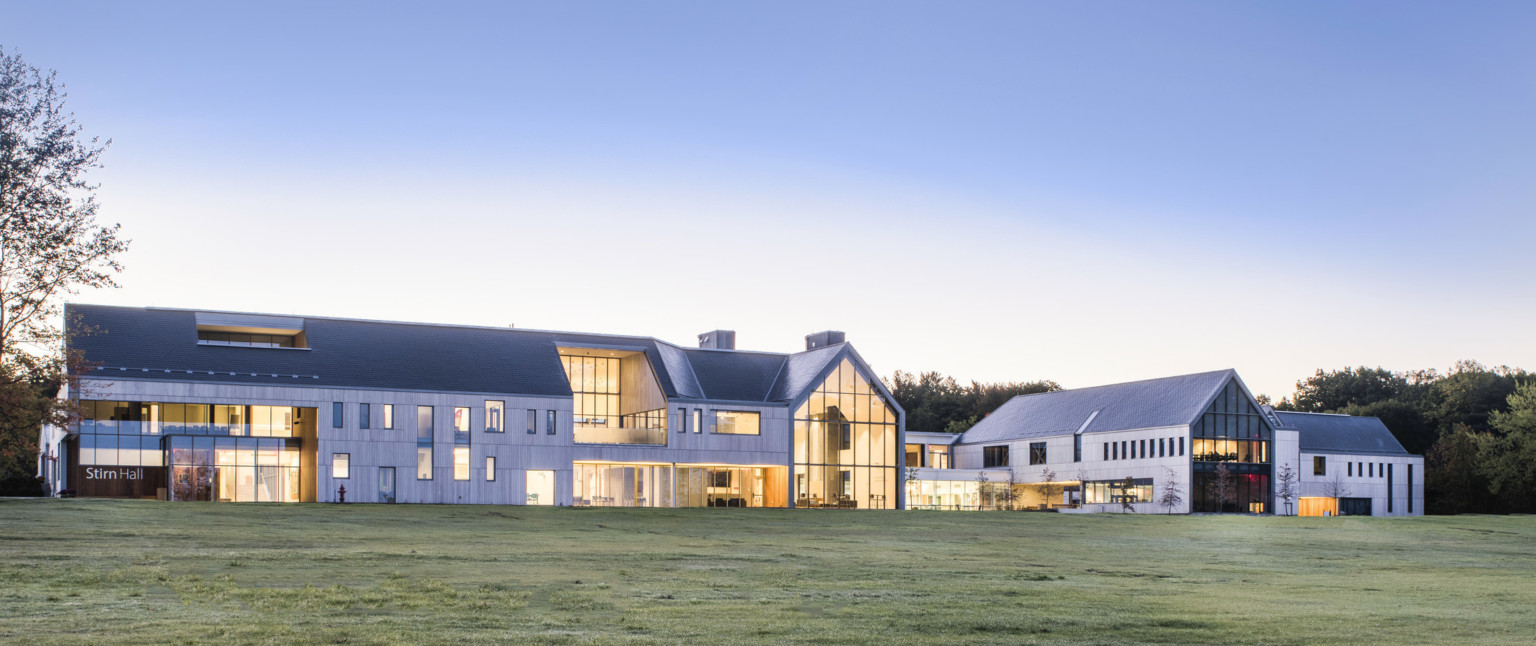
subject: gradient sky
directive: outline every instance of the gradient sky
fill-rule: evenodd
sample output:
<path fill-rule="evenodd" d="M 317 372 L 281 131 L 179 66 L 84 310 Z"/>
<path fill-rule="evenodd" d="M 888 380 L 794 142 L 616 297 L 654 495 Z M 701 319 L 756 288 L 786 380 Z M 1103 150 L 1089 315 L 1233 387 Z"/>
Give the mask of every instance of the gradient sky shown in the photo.
<path fill-rule="evenodd" d="M 842 329 L 879 372 L 932 370 L 984 381 L 1052 379 L 1073 387 L 1232 367 L 1258 392 L 1280 396 L 1318 367 L 1444 368 L 1460 358 L 1536 369 L 1536 288 L 1530 262 L 1536 239 L 1536 3 L 1182 3 L 1113 3 L 250 3 L 0 2 L 0 46 L 59 74 L 87 131 L 114 139 L 97 179 L 104 217 L 134 239 L 119 290 L 82 293 L 77 301 L 593 331 L 654 336 L 685 345 L 710 328 L 736 329 L 741 349 L 797 351 L 810 331 Z"/>

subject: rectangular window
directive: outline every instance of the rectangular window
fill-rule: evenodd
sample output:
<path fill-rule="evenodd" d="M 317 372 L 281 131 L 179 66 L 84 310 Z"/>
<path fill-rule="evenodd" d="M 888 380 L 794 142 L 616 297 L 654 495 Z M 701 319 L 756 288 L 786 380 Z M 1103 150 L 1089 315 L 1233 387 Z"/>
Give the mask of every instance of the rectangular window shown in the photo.
<path fill-rule="evenodd" d="M 1406 464 L 1406 474 L 1407 494 L 1406 499 L 1407 505 L 1406 509 L 1409 514 L 1413 514 L 1414 488 L 1413 464 Z"/>
<path fill-rule="evenodd" d="M 485 460 L 486 481 L 496 481 L 496 458 L 493 456 L 487 456 Z"/>
<path fill-rule="evenodd" d="M 1184 456 L 1185 444 L 1185 438 L 1181 437 L 1178 440 L 1178 454 L 1180 457 Z"/>
<path fill-rule="evenodd" d="M 1082 462 L 1082 437 L 1080 433 L 1074 435 L 1074 453 L 1073 462 Z"/>
<path fill-rule="evenodd" d="M 760 435 L 760 414 L 756 412 L 733 411 L 717 410 L 715 414 L 715 423 L 714 434 Z"/>
<path fill-rule="evenodd" d="M 1392 486 L 1393 482 L 1391 465 L 1387 465 L 1387 471 L 1385 475 L 1387 487 L 1386 500 L 1388 514 L 1393 513 L 1394 509 L 1394 503 L 1395 493 Z"/>
<path fill-rule="evenodd" d="M 429 480 L 433 479 L 432 474 L 433 449 L 430 444 L 428 445 L 418 445 L 417 454 L 417 471 L 416 476 L 418 480 Z"/>
<path fill-rule="evenodd" d="M 370 406 L 366 403 L 359 403 L 359 416 L 358 418 L 359 428 L 360 429 L 366 430 L 370 428 Z"/>
<path fill-rule="evenodd" d="M 470 479 L 470 449 L 468 446 L 456 445 L 453 450 L 454 466 L 454 480 L 461 481 L 466 481 Z"/>
<path fill-rule="evenodd" d="M 343 428 L 344 412 L 344 404 L 341 402 L 333 402 L 332 419 L 332 428 Z"/>
<path fill-rule="evenodd" d="M 692 422 L 693 426 L 692 430 L 695 433 L 701 433 L 703 425 L 703 409 L 695 409 Z"/>
<path fill-rule="evenodd" d="M 453 426 L 455 435 L 463 434 L 467 435 L 470 431 L 470 408 L 466 407 L 455 407 L 453 410 Z"/>
<path fill-rule="evenodd" d="M 380 429 L 390 430 L 395 429 L 393 411 L 393 405 L 389 404 L 384 404 L 379 406 L 380 420 Z"/>
<path fill-rule="evenodd" d="M 1161 458 L 1166 457 L 1166 446 L 1164 438 L 1159 438 L 1158 441 L 1157 457 Z"/>
<path fill-rule="evenodd" d="M 1326 456 L 1314 456 L 1313 465 L 1313 473 L 1317 476 L 1322 476 L 1326 475 Z"/>
<path fill-rule="evenodd" d="M 1030 465 L 1038 465 L 1047 463 L 1047 453 L 1046 442 L 1032 442 L 1029 446 L 1029 461 Z"/>
<path fill-rule="evenodd" d="M 491 433 L 500 433 L 504 431 L 503 422 L 504 406 L 504 402 L 500 401 L 485 401 L 485 431 Z"/>
<path fill-rule="evenodd" d="M 1130 459 L 1130 455 L 1128 449 L 1127 442 L 1123 441 L 1120 444 L 1120 454 L 1122 459 Z"/>
<path fill-rule="evenodd" d="M 554 435 L 557 431 L 557 423 L 558 419 L 556 410 L 548 410 L 546 417 L 546 435 Z"/>
<path fill-rule="evenodd" d="M 1110 448 L 1111 454 L 1111 460 L 1120 460 L 1119 451 L 1119 444 L 1115 442 L 1111 442 L 1107 444 Z"/>
<path fill-rule="evenodd" d="M 1110 460 L 1110 443 L 1106 443 L 1102 445 L 1103 449 L 1103 460 L 1107 461 Z"/>
<path fill-rule="evenodd" d="M 537 411 L 533 409 L 528 409 L 526 412 L 526 434 L 537 434 Z"/>
<path fill-rule="evenodd" d="M 1146 440 L 1139 440 L 1139 453 L 1140 457 L 1144 459 L 1149 457 L 1147 445 L 1148 441 Z"/>
<path fill-rule="evenodd" d="M 684 433 L 688 432 L 687 408 L 678 408 L 678 433 Z"/>
<path fill-rule="evenodd" d="M 332 472 L 332 477 L 336 479 L 348 479 L 350 476 L 350 455 L 347 453 L 333 453 Z"/>
<path fill-rule="evenodd" d="M 1347 476 L 1353 477 L 1354 473 L 1354 462 L 1346 463 L 1347 469 Z"/>
<path fill-rule="evenodd" d="M 433 440 L 434 422 L 433 407 L 429 406 L 418 406 L 418 442 L 425 441 L 429 442 Z"/>
<path fill-rule="evenodd" d="M 984 456 L 983 468 L 1002 467 L 1009 466 L 1008 446 L 990 446 L 984 448 Z"/>

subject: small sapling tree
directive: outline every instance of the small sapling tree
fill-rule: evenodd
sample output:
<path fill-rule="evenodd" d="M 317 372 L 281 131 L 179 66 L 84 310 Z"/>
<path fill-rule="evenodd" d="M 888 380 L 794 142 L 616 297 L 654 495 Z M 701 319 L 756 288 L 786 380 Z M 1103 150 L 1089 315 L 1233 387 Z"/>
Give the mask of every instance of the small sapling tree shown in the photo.
<path fill-rule="evenodd" d="M 1290 515 L 1292 511 L 1292 502 L 1297 496 L 1297 481 L 1295 472 L 1289 464 L 1284 464 L 1276 471 L 1276 488 L 1275 495 L 1283 503 L 1286 515 Z"/>
<path fill-rule="evenodd" d="M 1061 485 L 1056 482 L 1056 473 L 1048 467 L 1042 467 L 1041 476 L 1042 481 L 1041 490 L 1045 500 L 1045 506 L 1048 510 L 1059 499 L 1061 492 Z"/>
<path fill-rule="evenodd" d="M 1182 494 L 1180 492 L 1181 485 L 1178 478 L 1178 474 L 1176 470 L 1172 468 L 1167 468 L 1165 474 L 1163 487 L 1158 502 L 1168 510 L 1167 513 L 1171 515 L 1173 509 L 1183 502 Z"/>

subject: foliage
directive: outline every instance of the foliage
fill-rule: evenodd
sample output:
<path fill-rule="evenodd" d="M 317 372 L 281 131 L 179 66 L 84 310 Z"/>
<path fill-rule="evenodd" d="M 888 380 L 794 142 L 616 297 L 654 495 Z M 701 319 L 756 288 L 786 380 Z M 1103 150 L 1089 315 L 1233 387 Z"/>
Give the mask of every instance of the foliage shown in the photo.
<path fill-rule="evenodd" d="M 1180 484 L 1177 471 L 1172 468 L 1167 468 L 1164 475 L 1162 489 L 1158 502 L 1167 509 L 1169 514 L 1184 501 L 1180 491 Z"/>
<path fill-rule="evenodd" d="M 1285 506 L 1287 514 L 1291 513 L 1291 504 L 1298 494 L 1298 481 L 1295 470 L 1287 463 L 1282 465 L 1275 471 L 1275 497 Z"/>
<path fill-rule="evenodd" d="M 95 219 L 99 206 L 93 196 L 96 186 L 85 181 L 86 173 L 100 166 L 99 159 L 108 144 L 85 138 L 79 124 L 65 106 L 66 96 L 53 71 L 46 74 L 0 47 L 0 478 L 36 475 L 39 433 L 43 424 L 65 424 L 73 411 L 68 403 L 55 398 L 69 373 L 65 349 L 65 327 L 57 326 L 64 296 L 86 288 L 116 287 L 112 276 L 122 269 L 116 258 L 128 247 L 128 241 L 118 239 L 118 225 L 100 226 Z"/>
<path fill-rule="evenodd" d="M 1134 504 L 1130 495 L 1126 495 L 1121 498 L 1122 513 L 1135 513 Z M 1131 476 L 1126 476 L 1124 480 L 1124 491 L 1129 492 L 1135 489 L 1135 479 Z"/>
<path fill-rule="evenodd" d="M 1488 423 L 1497 434 L 1485 436 L 1479 447 L 1482 470 L 1488 480 L 1489 490 L 1507 502 L 1509 511 L 1524 513 L 1536 512 L 1536 425 L 1536 383 L 1525 383 L 1507 398 L 1508 410 L 1491 412 Z"/>
<path fill-rule="evenodd" d="M 930 371 L 915 374 L 897 370 L 885 383 L 898 403 L 906 412 L 906 430 L 910 432 L 963 432 L 1012 398 L 1019 395 L 1062 390 L 1060 385 L 1053 381 L 1046 380 L 1031 382 L 983 383 L 973 381 L 967 386 L 960 385 L 954 378 Z"/>
<path fill-rule="evenodd" d="M 1496 500 L 1489 495 L 1490 487 L 1483 471 L 1479 454 L 1480 434 L 1465 426 L 1459 427 L 1439 439 L 1425 456 L 1425 484 L 1426 512 L 1434 514 L 1483 513 L 1495 511 Z"/>
<path fill-rule="evenodd" d="M 1206 483 L 1207 497 L 1218 504 L 1218 509 L 1225 511 L 1226 507 L 1237 502 L 1236 486 L 1227 463 L 1223 462 L 1218 464 L 1212 476 Z"/>
<path fill-rule="evenodd" d="M 1062 491 L 1062 486 L 1056 482 L 1057 474 L 1050 467 L 1042 467 L 1041 476 L 1042 481 L 1041 490 L 1048 508 L 1059 505 Z"/>

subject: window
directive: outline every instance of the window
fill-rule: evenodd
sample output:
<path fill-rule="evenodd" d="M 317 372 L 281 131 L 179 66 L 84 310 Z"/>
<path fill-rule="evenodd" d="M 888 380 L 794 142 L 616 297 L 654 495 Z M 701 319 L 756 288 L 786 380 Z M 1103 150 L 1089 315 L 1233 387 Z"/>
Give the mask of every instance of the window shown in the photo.
<path fill-rule="evenodd" d="M 1347 469 L 1347 475 L 1352 478 L 1354 474 L 1354 463 L 1350 462 L 1346 463 Z"/>
<path fill-rule="evenodd" d="M 1326 456 L 1314 456 L 1313 463 L 1313 475 L 1322 476 L 1326 475 Z"/>
<path fill-rule="evenodd" d="M 470 431 L 470 409 L 467 407 L 455 407 L 453 410 L 453 426 L 455 434 L 468 434 Z"/>
<path fill-rule="evenodd" d="M 1080 433 L 1074 435 L 1074 447 L 1073 462 L 1082 462 L 1082 437 Z"/>
<path fill-rule="evenodd" d="M 983 464 L 983 468 L 1002 467 L 1009 466 L 1008 446 L 990 446 L 984 447 Z"/>
<path fill-rule="evenodd" d="M 1147 440 L 1139 440 L 1139 457 L 1144 459 L 1148 457 L 1147 444 Z"/>
<path fill-rule="evenodd" d="M 923 445 L 919 444 L 905 444 L 905 454 L 904 465 L 907 467 L 922 467 Z"/>
<path fill-rule="evenodd" d="M 457 481 L 466 481 L 470 479 L 470 450 L 469 446 L 463 445 L 456 445 L 453 450 L 454 468 L 454 475 L 453 479 Z"/>
<path fill-rule="evenodd" d="M 1178 440 L 1178 454 L 1180 457 L 1184 456 L 1184 452 L 1185 440 L 1182 436 Z"/>
<path fill-rule="evenodd" d="M 687 415 L 687 408 L 678 408 L 678 433 L 686 433 L 688 430 Z"/>
<path fill-rule="evenodd" d="M 1107 461 L 1110 460 L 1110 443 L 1106 443 L 1102 445 L 1103 447 L 1103 460 Z"/>
<path fill-rule="evenodd" d="M 1166 453 L 1165 438 L 1159 438 L 1158 440 L 1157 457 L 1161 458 L 1166 457 Z"/>
<path fill-rule="evenodd" d="M 418 406 L 417 437 L 417 480 L 433 480 L 433 471 L 434 449 L 433 444 L 435 424 L 434 419 L 434 410 L 432 406 Z"/>
<path fill-rule="evenodd" d="M 380 424 L 379 428 L 389 430 L 395 429 L 393 411 L 393 405 L 389 404 L 380 405 Z"/>
<path fill-rule="evenodd" d="M 557 410 L 548 410 L 546 417 L 546 435 L 552 435 L 556 434 L 557 424 Z"/>
<path fill-rule="evenodd" d="M 1120 460 L 1119 449 L 1119 444 L 1115 442 L 1112 442 L 1108 444 L 1111 450 L 1111 455 L 1113 460 Z"/>
<path fill-rule="evenodd" d="M 537 411 L 533 409 L 528 409 L 526 412 L 526 434 L 537 434 Z"/>
<path fill-rule="evenodd" d="M 485 431 L 491 433 L 500 433 L 504 431 L 503 422 L 504 402 L 500 401 L 485 401 Z"/>
<path fill-rule="evenodd" d="M 1387 471 L 1385 475 L 1387 487 L 1386 493 L 1387 511 L 1390 515 L 1394 510 L 1394 503 L 1395 493 L 1392 486 L 1393 484 L 1391 465 L 1387 465 Z"/>
<path fill-rule="evenodd" d="M 1406 464 L 1406 474 L 1407 494 L 1406 498 L 1407 506 L 1407 513 L 1413 514 L 1414 487 L 1413 464 Z"/>
<path fill-rule="evenodd" d="M 344 404 L 341 402 L 333 402 L 332 417 L 332 428 L 343 428 L 344 410 Z"/>
<path fill-rule="evenodd" d="M 950 455 L 949 446 L 929 445 L 928 451 L 927 466 L 931 468 L 942 469 L 946 469 L 950 468 Z"/>
<path fill-rule="evenodd" d="M 370 415 L 369 404 L 365 403 L 359 403 L 359 415 L 358 419 L 359 429 L 365 430 L 370 428 Z"/>
<path fill-rule="evenodd" d="M 304 342 L 302 330 L 289 333 L 269 334 L 259 334 L 223 331 L 219 329 L 211 329 L 198 326 L 198 344 L 203 345 L 218 345 L 275 348 L 303 348 L 308 347 Z"/>
<path fill-rule="evenodd" d="M 350 455 L 347 453 L 333 453 L 332 464 L 332 477 L 336 479 L 348 479 L 350 476 Z"/>
<path fill-rule="evenodd" d="M 1130 459 L 1130 455 L 1128 452 L 1127 442 L 1123 441 L 1120 444 L 1120 455 L 1122 459 Z"/>
<path fill-rule="evenodd" d="M 1034 442 L 1029 444 L 1029 461 L 1030 465 L 1037 465 L 1044 464 L 1048 461 L 1046 456 L 1047 452 L 1045 442 Z"/>
<path fill-rule="evenodd" d="M 485 461 L 485 465 L 486 481 L 496 481 L 496 458 L 493 456 L 486 456 Z"/>
<path fill-rule="evenodd" d="M 716 410 L 715 415 L 715 425 L 714 434 L 760 435 L 760 414 L 756 412 L 732 411 Z"/>
<path fill-rule="evenodd" d="M 703 409 L 695 409 L 693 417 L 693 427 L 692 429 L 694 433 L 701 433 L 703 426 Z"/>

